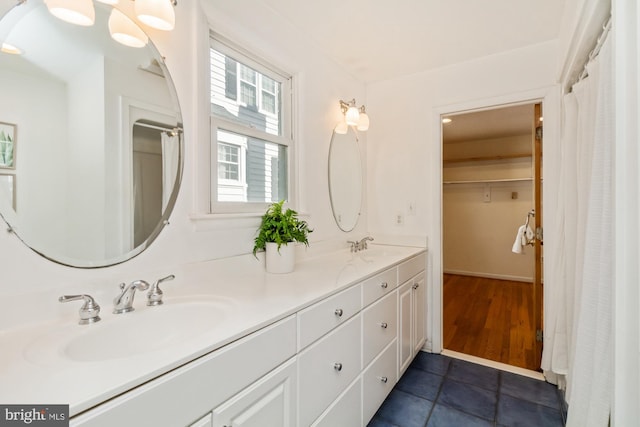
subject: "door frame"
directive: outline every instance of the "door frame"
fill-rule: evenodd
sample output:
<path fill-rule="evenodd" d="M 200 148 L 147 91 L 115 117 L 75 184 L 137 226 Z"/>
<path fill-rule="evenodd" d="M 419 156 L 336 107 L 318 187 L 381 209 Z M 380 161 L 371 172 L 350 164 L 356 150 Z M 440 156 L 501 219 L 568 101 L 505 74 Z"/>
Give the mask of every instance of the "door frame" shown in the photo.
<path fill-rule="evenodd" d="M 561 117 L 561 88 L 559 84 L 534 90 L 495 97 L 468 101 L 434 108 L 430 118 L 433 131 L 429 152 L 429 161 L 430 181 L 435 184 L 430 187 L 431 193 L 426 196 L 434 208 L 428 224 L 429 247 L 428 264 L 429 277 L 427 292 L 427 342 L 425 348 L 434 353 L 441 353 L 443 349 L 443 234 L 442 228 L 443 196 L 442 182 L 443 178 L 442 130 L 441 117 L 449 114 L 485 110 L 526 104 L 541 103 L 544 114 L 544 134 L 542 152 L 546 154 L 543 165 L 543 193 L 542 202 L 545 211 L 553 212 L 556 202 L 553 197 L 553 187 L 557 188 L 559 165 Z M 550 232 L 545 234 L 545 253 L 549 256 L 554 254 L 555 240 Z M 549 318 L 547 314 L 548 308 L 553 305 L 549 303 L 550 291 L 543 294 L 543 330 L 546 329 L 544 322 Z M 555 220 L 547 215 L 544 226 L 549 230 L 553 230 Z M 543 259 L 543 283 L 548 269 L 544 269 Z"/>

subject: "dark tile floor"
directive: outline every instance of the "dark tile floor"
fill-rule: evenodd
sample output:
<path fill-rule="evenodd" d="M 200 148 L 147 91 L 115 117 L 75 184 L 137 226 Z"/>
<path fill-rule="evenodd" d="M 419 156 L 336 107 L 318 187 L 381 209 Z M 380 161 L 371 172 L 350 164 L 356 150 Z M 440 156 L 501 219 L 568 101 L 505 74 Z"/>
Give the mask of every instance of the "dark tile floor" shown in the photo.
<path fill-rule="evenodd" d="M 527 427 L 564 427 L 560 394 L 556 386 L 537 380 L 441 355 L 420 352 L 368 425 L 370 427 L 464 427 L 487 426 L 510 427 L 520 426 Z"/>

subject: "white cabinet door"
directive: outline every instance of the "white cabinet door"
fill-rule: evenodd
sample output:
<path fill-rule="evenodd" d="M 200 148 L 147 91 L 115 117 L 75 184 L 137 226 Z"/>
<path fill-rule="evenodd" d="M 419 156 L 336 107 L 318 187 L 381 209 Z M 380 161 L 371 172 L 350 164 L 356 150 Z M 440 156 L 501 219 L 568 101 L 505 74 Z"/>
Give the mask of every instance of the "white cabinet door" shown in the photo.
<path fill-rule="evenodd" d="M 401 286 L 399 289 L 399 331 L 398 335 L 399 341 L 398 345 L 399 349 L 399 367 L 398 378 L 402 375 L 411 361 L 413 356 L 413 348 L 412 337 L 413 333 L 412 328 L 412 298 L 413 290 L 412 288 L 413 282 L 409 281 Z"/>
<path fill-rule="evenodd" d="M 296 418 L 296 387 L 297 381 L 296 374 L 297 370 L 295 357 L 247 388 L 229 400 L 213 410 L 213 427 L 294 427 Z"/>
<path fill-rule="evenodd" d="M 413 311 L 412 315 L 413 319 L 413 332 L 412 334 L 413 350 L 414 355 L 423 348 L 425 340 L 425 308 L 426 304 L 425 299 L 425 276 L 424 272 L 416 276 L 413 280 L 412 291 L 413 289 L 413 298 L 412 307 Z"/>

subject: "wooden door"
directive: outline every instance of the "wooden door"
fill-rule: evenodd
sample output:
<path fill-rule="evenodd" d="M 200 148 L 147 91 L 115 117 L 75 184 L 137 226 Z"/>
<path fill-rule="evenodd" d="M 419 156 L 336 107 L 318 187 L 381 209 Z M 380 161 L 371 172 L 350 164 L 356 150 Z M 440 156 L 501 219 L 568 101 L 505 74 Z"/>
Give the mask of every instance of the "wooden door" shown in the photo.
<path fill-rule="evenodd" d="M 543 326 L 543 297 L 542 274 L 543 249 L 542 222 L 543 218 L 542 197 L 542 140 L 543 136 L 542 117 L 542 106 L 539 102 L 534 108 L 533 139 L 532 143 L 533 159 L 533 169 L 534 203 L 535 215 L 534 219 L 536 239 L 534 245 L 534 260 L 535 264 L 534 271 L 533 294 L 533 326 L 535 329 L 536 342 L 534 346 L 535 350 L 536 366 L 540 366 L 542 352 Z"/>

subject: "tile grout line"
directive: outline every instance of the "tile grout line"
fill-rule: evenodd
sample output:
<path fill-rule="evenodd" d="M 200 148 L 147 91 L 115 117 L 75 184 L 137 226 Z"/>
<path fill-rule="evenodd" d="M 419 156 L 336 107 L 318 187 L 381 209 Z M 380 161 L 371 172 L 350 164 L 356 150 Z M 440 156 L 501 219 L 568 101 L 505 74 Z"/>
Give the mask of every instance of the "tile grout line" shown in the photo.
<path fill-rule="evenodd" d="M 425 421 L 425 423 L 423 427 L 427 427 L 429 421 L 434 411 L 439 397 L 444 386 L 445 381 L 448 374 L 451 368 L 452 362 L 452 360 L 449 360 L 446 371 L 442 377 L 441 383 L 439 387 L 438 391 L 434 399 L 433 404 Z"/>

